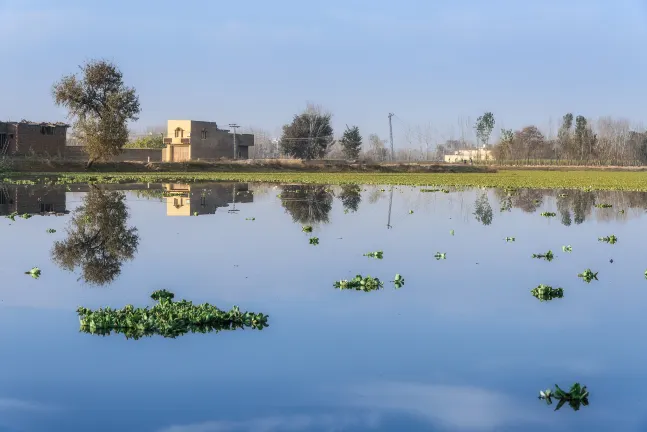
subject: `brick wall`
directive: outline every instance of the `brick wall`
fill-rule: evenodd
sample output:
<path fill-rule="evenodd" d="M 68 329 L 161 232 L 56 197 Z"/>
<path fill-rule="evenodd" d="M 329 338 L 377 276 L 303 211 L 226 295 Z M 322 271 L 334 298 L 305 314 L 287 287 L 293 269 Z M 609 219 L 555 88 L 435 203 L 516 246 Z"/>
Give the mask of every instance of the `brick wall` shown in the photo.
<path fill-rule="evenodd" d="M 162 149 L 124 149 L 121 155 L 110 158 L 109 162 L 123 162 L 128 161 L 147 162 L 150 157 L 150 162 L 162 162 Z M 74 160 L 87 160 L 89 156 L 85 152 L 83 146 L 67 146 L 64 151 L 63 155 L 65 159 Z"/>
<path fill-rule="evenodd" d="M 43 126 L 36 124 L 19 123 L 9 126 L 9 130 L 12 130 L 13 138 L 9 140 L 9 144 L 8 153 L 14 155 L 29 155 L 33 154 L 47 156 L 56 156 L 63 155 L 65 149 L 67 128 L 62 126 L 52 127 L 51 134 L 44 133 Z"/>

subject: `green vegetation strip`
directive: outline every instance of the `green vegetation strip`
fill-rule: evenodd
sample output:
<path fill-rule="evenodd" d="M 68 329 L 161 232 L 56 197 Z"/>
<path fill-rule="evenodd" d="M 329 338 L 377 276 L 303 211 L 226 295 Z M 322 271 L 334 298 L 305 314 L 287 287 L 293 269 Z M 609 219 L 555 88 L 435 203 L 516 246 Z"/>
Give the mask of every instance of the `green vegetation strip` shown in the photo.
<path fill-rule="evenodd" d="M 360 184 L 430 186 L 436 185 L 478 187 L 500 187 L 557 189 L 615 190 L 638 191 L 647 191 L 647 172 L 593 171 L 574 171 L 502 170 L 495 173 L 327 173 L 277 172 L 257 173 L 215 172 L 201 173 L 197 172 L 173 173 L 128 174 L 122 173 L 35 173 L 27 176 L 23 173 L 7 174 L 6 182 L 17 183 L 12 179 L 25 178 L 46 177 L 59 183 L 115 183 L 136 182 L 145 183 L 168 182 L 224 181 L 253 182 L 331 184 Z"/>
<path fill-rule="evenodd" d="M 153 293 L 150 297 L 158 302 L 151 308 L 135 308 L 130 304 L 121 309 L 101 308 L 94 310 L 82 307 L 77 308 L 81 332 L 106 336 L 112 332 L 122 333 L 128 338 L 138 339 L 145 336 L 159 335 L 169 338 L 174 338 L 190 332 L 208 333 L 213 331 L 230 330 L 248 327 L 260 330 L 268 326 L 267 322 L 268 316 L 261 313 L 241 312 L 236 305 L 229 311 L 223 311 L 210 304 L 194 305 L 190 301 L 182 300 L 177 302 L 173 302 L 174 294 L 164 289 Z"/>

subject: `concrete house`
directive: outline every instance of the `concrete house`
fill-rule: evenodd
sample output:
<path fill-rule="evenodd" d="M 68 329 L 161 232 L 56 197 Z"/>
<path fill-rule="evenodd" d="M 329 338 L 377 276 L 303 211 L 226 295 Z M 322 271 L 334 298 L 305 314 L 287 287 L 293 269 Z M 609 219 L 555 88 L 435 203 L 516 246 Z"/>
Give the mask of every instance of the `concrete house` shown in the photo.
<path fill-rule="evenodd" d="M 179 162 L 193 160 L 214 160 L 224 158 L 234 158 L 234 136 L 236 143 L 236 159 L 247 159 L 249 155 L 248 147 L 254 145 L 254 136 L 250 134 L 234 134 L 227 130 L 218 128 L 217 122 L 209 122 L 189 120 L 167 120 L 167 134 L 164 140 L 166 148 L 162 150 L 162 161 L 167 162 Z"/>
<path fill-rule="evenodd" d="M 167 216 L 185 216 L 215 214 L 217 209 L 223 207 L 228 207 L 229 204 L 242 203 L 249 203 L 253 202 L 253 193 L 249 191 L 247 183 L 223 183 L 221 184 L 209 184 L 203 185 L 195 184 L 191 185 L 185 184 L 164 184 L 167 207 Z"/>
<path fill-rule="evenodd" d="M 458 150 L 453 153 L 455 154 L 449 154 L 444 156 L 444 162 L 449 163 L 466 163 L 470 162 L 470 158 L 473 161 L 484 161 L 493 160 L 493 156 L 491 150 L 483 148 L 478 149 L 470 149 Z"/>
<path fill-rule="evenodd" d="M 34 154 L 51 156 L 62 155 L 65 151 L 67 131 L 69 125 L 62 123 L 39 123 L 22 120 L 19 122 L 0 122 L 0 155 L 17 156 L 22 156 Z"/>

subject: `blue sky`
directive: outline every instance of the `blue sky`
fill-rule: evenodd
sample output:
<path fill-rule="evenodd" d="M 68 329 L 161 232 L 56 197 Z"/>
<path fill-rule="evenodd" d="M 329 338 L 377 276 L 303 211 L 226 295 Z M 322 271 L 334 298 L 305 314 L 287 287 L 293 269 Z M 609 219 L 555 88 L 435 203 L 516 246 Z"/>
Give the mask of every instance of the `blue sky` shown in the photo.
<path fill-rule="evenodd" d="M 388 112 L 395 112 L 394 131 L 397 146 L 404 146 L 404 129 L 418 125 L 432 129 L 438 140 L 459 136 L 460 125 L 488 110 L 494 112 L 499 127 L 518 128 L 531 123 L 546 128 L 551 117 L 555 123 L 568 110 L 589 117 L 611 115 L 639 122 L 647 116 L 643 85 L 647 70 L 644 48 L 647 37 L 647 0 L 524 0 L 350 1 L 332 0 L 325 2 L 239 0 L 235 1 L 161 0 L 154 2 L 114 0 L 109 2 L 25 0 L 0 0 L 0 17 L 3 23 L 3 65 L 0 69 L 0 119 L 63 120 L 66 112 L 54 106 L 49 90 L 53 82 L 89 58 L 106 58 L 119 64 L 129 85 L 137 87 L 142 105 L 141 120 L 134 128 L 163 124 L 170 118 L 190 118 L 259 127 L 275 132 L 309 101 L 322 105 L 334 113 L 334 125 L 340 132 L 346 124 L 358 124 L 365 136 L 372 132 L 388 138 Z"/>

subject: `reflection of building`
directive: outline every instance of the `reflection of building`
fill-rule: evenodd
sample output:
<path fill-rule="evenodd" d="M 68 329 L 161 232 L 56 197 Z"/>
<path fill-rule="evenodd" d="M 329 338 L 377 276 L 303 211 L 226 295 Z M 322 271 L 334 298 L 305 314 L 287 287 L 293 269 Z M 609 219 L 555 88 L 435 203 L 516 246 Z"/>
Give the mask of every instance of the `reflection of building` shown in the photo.
<path fill-rule="evenodd" d="M 236 142 L 236 159 L 248 159 L 248 147 L 254 145 L 254 134 L 234 134 L 227 130 L 218 128 L 216 122 L 210 122 L 186 120 L 167 120 L 167 135 L 164 141 L 166 148 L 162 150 L 162 161 L 167 162 L 179 162 L 191 160 L 210 160 L 224 158 L 234 158 L 234 137 Z"/>
<path fill-rule="evenodd" d="M 450 163 L 465 162 L 469 162 L 471 158 L 474 161 L 493 160 L 492 151 L 481 147 L 481 149 L 472 149 L 458 150 L 453 153 L 455 154 L 445 155 L 444 158 L 444 162 Z"/>
<path fill-rule="evenodd" d="M 209 214 L 214 214 L 219 207 L 226 207 L 230 204 L 243 203 L 249 203 L 253 202 L 253 193 L 249 191 L 247 183 L 214 183 L 201 185 L 197 184 L 166 184 L 164 185 L 168 216 L 185 216 Z"/>
<path fill-rule="evenodd" d="M 69 125 L 62 123 L 36 123 L 23 120 L 19 122 L 0 122 L 0 155 L 25 155 L 34 154 L 55 156 L 64 154 L 66 143 L 66 136 Z"/>
<path fill-rule="evenodd" d="M 0 215 L 8 215 L 15 212 L 22 214 L 26 213 L 31 214 L 50 215 L 55 214 L 57 215 L 70 213 L 66 209 L 66 192 L 64 187 L 58 186 L 50 187 L 38 186 L 32 186 L 0 185 Z"/>

